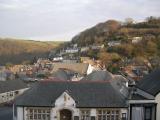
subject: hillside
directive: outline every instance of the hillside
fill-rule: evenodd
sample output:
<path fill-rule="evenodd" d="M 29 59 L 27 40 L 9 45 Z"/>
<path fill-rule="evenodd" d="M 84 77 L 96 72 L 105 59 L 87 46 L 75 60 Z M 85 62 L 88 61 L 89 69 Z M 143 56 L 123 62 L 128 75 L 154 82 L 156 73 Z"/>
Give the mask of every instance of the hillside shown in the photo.
<path fill-rule="evenodd" d="M 131 19 L 129 19 L 124 22 L 123 23 L 115 20 L 109 20 L 103 23 L 100 23 L 82 32 L 77 35 L 72 39 L 71 44 L 78 44 L 79 47 L 82 47 L 96 45 L 102 45 L 106 46 L 102 49 L 97 51 L 91 49 L 87 52 L 87 56 L 93 57 L 96 59 L 100 59 L 105 63 L 107 67 L 112 66 L 115 64 L 119 66 L 122 65 L 122 61 L 124 64 L 126 59 L 128 61 L 134 60 L 139 62 L 137 63 L 141 63 L 145 61 L 149 61 L 155 64 L 152 66 L 156 67 L 160 66 L 160 54 L 160 18 L 156 17 L 149 17 L 144 20 L 144 21 L 136 23 Z M 116 40 L 121 45 L 109 46 L 108 42 L 115 42 Z M 141 38 L 141 40 L 135 44 L 132 42 L 133 38 Z"/>
<path fill-rule="evenodd" d="M 29 61 L 32 62 L 34 58 L 41 57 L 47 57 L 48 54 L 50 50 L 55 48 L 59 46 L 62 43 L 60 42 L 44 42 L 28 40 L 21 40 L 6 38 L 4 39 L 0 38 L 0 65 L 5 65 L 6 63 L 19 64 L 25 61 Z"/>

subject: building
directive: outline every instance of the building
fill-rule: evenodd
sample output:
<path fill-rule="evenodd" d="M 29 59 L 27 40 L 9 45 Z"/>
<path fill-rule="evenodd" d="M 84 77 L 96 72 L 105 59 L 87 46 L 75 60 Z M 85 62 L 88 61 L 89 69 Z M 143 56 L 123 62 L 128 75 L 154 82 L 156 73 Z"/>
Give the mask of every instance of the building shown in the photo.
<path fill-rule="evenodd" d="M 13 80 L 15 79 L 15 76 L 13 72 L 9 70 L 5 69 L 7 70 L 0 71 L 0 81 Z"/>
<path fill-rule="evenodd" d="M 0 81 L 0 104 L 8 102 L 15 99 L 16 97 L 22 94 L 22 93 L 28 89 L 28 88 L 27 84 L 20 80 L 10 80 L 6 81 Z"/>
<path fill-rule="evenodd" d="M 109 47 L 117 46 L 121 45 L 121 41 L 109 41 L 108 44 Z"/>
<path fill-rule="evenodd" d="M 92 50 L 99 50 L 104 48 L 104 44 L 100 44 L 102 45 L 92 45 L 90 46 Z"/>
<path fill-rule="evenodd" d="M 141 99 L 141 102 L 146 102 L 144 103 L 147 105 L 146 108 L 143 106 L 139 106 L 139 110 L 140 109 L 145 112 L 147 113 L 148 120 L 160 120 L 160 113 L 159 115 L 160 111 L 160 69 L 158 69 L 156 70 L 151 73 L 147 75 L 140 81 L 139 82 L 137 85 L 136 91 L 141 91 L 139 92 L 144 93 L 144 91 L 147 98 L 148 96 L 148 99 L 144 98 L 143 97 L 143 101 Z M 154 118 L 156 119 L 153 119 Z"/>
<path fill-rule="evenodd" d="M 106 82 L 101 82 L 97 81 L 93 82 L 77 82 L 51 81 L 48 81 L 44 82 L 40 82 L 30 89 L 24 94 L 18 98 L 15 104 L 16 109 L 18 114 L 14 113 L 14 118 L 17 120 L 73 120 L 100 120 L 104 119 L 117 120 L 126 120 L 127 118 L 127 112 L 128 108 L 126 100 L 128 93 L 125 88 L 126 87 L 119 86 L 116 81 Z"/>
<path fill-rule="evenodd" d="M 6 81 L 7 79 L 7 75 L 5 71 L 0 71 L 0 81 Z"/>
<path fill-rule="evenodd" d="M 14 105 L 15 110 L 13 115 L 14 115 L 15 120 L 76 120 L 159 120 L 160 118 L 160 83 L 160 69 L 153 72 L 145 77 L 135 86 L 127 86 L 126 84 L 128 80 L 122 76 L 118 75 L 114 75 L 106 71 L 95 71 L 88 75 L 84 78 L 79 81 L 74 82 L 65 80 L 49 81 L 42 81 L 37 83 L 30 89 L 17 99 Z M 67 77 L 65 73 L 63 77 Z M 62 77 L 62 74 L 59 75 Z"/>
<path fill-rule="evenodd" d="M 77 53 L 79 52 L 79 49 L 77 48 L 69 48 L 64 51 L 67 53 L 72 53 L 70 54 Z"/>
<path fill-rule="evenodd" d="M 132 39 L 132 43 L 135 44 L 140 43 L 138 42 L 142 41 L 142 37 L 133 37 Z"/>
<path fill-rule="evenodd" d="M 85 52 L 89 51 L 90 48 L 88 47 L 81 47 L 81 51 L 80 49 L 81 53 L 83 52 Z"/>
<path fill-rule="evenodd" d="M 78 73 L 82 75 L 86 75 L 90 74 L 93 70 L 93 67 L 92 69 L 91 65 L 84 63 L 54 63 L 53 66 L 52 74 L 53 73 L 59 70 L 60 69 L 67 69 Z"/>

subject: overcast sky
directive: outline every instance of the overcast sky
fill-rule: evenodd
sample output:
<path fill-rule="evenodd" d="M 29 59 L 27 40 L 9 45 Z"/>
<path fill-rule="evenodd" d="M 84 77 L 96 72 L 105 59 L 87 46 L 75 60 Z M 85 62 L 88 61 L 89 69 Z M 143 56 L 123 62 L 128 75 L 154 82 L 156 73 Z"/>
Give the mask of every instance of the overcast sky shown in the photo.
<path fill-rule="evenodd" d="M 149 16 L 155 16 L 160 17 L 160 0 L 0 0 L 0 37 L 5 37 L 22 38 L 26 39 L 49 40 L 69 40 L 75 35 L 89 27 L 91 27 L 99 22 L 103 22 L 109 19 L 113 19 L 122 20 L 129 17 L 133 18 L 135 20 L 142 20 Z"/>

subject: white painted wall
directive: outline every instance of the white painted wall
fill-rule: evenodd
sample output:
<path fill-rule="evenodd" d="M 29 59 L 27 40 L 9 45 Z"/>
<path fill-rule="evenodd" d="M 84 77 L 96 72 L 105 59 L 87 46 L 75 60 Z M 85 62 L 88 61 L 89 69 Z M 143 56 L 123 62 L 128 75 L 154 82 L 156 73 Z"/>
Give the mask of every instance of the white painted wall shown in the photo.
<path fill-rule="evenodd" d="M 0 94 L 0 103 L 3 103 L 8 102 L 14 99 L 18 96 L 22 94 L 24 94 L 22 93 L 28 89 L 29 88 L 25 88 L 23 89 L 15 90 L 15 91 L 11 91 L 3 93 Z M 17 92 L 18 90 L 18 94 L 15 94 L 16 90 Z M 12 96 L 11 97 L 11 95 L 12 95 Z"/>
<path fill-rule="evenodd" d="M 23 120 L 23 116 L 24 118 L 23 113 L 23 107 L 17 107 L 17 120 Z"/>
<path fill-rule="evenodd" d="M 155 100 L 157 104 L 156 119 L 156 120 L 160 120 L 160 93 L 156 95 Z"/>
<path fill-rule="evenodd" d="M 95 118 L 97 114 L 96 109 L 91 109 L 90 114 L 90 116 L 95 116 Z"/>
<path fill-rule="evenodd" d="M 94 68 L 94 67 L 89 64 L 88 66 L 87 75 L 93 72 Z"/>
<path fill-rule="evenodd" d="M 64 107 L 75 107 L 76 103 L 75 105 L 75 102 L 71 96 L 66 92 L 62 93 L 62 95 L 60 97 L 59 96 L 55 102 L 55 107 L 59 108 Z M 65 101 L 65 99 L 66 99 L 66 100 Z"/>
<path fill-rule="evenodd" d="M 121 109 L 121 113 L 120 117 L 122 118 L 122 114 L 125 113 L 127 118 L 128 118 L 128 109 L 127 108 L 123 108 Z"/>

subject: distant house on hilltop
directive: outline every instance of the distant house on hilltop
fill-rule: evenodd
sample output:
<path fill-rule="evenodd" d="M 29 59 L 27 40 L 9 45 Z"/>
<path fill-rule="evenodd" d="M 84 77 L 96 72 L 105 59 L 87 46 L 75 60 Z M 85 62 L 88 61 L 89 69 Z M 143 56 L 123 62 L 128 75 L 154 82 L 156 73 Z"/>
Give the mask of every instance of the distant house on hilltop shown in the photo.
<path fill-rule="evenodd" d="M 109 48 L 110 47 L 121 45 L 121 41 L 109 41 L 108 44 Z"/>
<path fill-rule="evenodd" d="M 135 44 L 140 43 L 138 42 L 142 41 L 142 37 L 133 37 L 132 39 L 132 43 Z"/>

